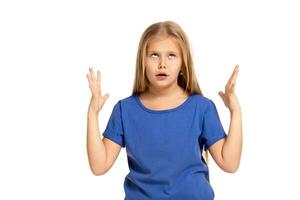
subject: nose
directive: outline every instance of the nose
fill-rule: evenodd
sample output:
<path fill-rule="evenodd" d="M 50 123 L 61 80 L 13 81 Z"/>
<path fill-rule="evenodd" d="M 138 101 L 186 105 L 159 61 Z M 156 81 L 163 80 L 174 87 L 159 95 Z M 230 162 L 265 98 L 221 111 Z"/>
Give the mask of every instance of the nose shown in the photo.
<path fill-rule="evenodd" d="M 165 62 L 164 58 L 161 58 L 159 65 L 159 69 L 162 68 L 166 68 Z"/>

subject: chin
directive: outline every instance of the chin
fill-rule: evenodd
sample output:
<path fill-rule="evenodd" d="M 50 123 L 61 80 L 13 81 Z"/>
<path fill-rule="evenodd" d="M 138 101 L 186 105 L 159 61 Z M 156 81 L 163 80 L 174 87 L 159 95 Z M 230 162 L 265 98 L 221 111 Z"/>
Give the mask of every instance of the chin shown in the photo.
<path fill-rule="evenodd" d="M 171 83 L 156 83 L 151 85 L 156 88 L 163 89 L 171 87 L 173 84 Z"/>

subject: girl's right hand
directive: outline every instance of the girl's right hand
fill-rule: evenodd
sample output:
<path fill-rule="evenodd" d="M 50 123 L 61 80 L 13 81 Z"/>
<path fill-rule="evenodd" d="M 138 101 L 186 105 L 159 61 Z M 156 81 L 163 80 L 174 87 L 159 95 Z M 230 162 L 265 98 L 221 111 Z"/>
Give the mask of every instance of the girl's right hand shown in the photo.
<path fill-rule="evenodd" d="M 101 79 L 100 72 L 98 69 L 97 74 L 97 79 L 95 76 L 92 68 L 89 68 L 90 74 L 87 74 L 88 81 L 89 83 L 89 87 L 91 91 L 92 95 L 88 111 L 94 113 L 98 114 L 99 112 L 102 108 L 104 104 L 110 95 L 107 93 L 103 96 L 102 97 L 101 84 Z"/>

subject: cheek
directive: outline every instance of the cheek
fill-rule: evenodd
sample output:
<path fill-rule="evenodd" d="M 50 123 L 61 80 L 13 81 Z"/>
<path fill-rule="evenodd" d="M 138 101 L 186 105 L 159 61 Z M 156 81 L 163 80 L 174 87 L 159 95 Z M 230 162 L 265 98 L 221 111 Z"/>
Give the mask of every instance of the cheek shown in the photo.
<path fill-rule="evenodd" d="M 155 73 L 155 69 L 156 71 L 157 65 L 158 65 L 156 61 L 150 60 L 146 60 L 145 64 L 146 70 L 147 72 L 152 73 L 152 72 Z"/>
<path fill-rule="evenodd" d="M 148 79 L 152 79 L 153 75 L 154 73 L 155 75 L 155 71 L 152 69 L 154 69 L 151 65 L 147 65 L 146 63 L 146 70 L 145 68 L 146 72 L 146 77 L 147 75 Z"/>
<path fill-rule="evenodd" d="M 174 70 L 172 70 L 179 73 L 182 67 L 182 63 L 181 60 L 178 60 L 173 63 Z"/>
<path fill-rule="evenodd" d="M 146 65 L 152 68 L 158 65 L 158 61 L 153 59 L 147 59 L 146 61 Z"/>
<path fill-rule="evenodd" d="M 147 59 L 145 59 L 145 63 L 146 67 L 151 68 L 155 65 L 155 62 L 149 58 Z"/>

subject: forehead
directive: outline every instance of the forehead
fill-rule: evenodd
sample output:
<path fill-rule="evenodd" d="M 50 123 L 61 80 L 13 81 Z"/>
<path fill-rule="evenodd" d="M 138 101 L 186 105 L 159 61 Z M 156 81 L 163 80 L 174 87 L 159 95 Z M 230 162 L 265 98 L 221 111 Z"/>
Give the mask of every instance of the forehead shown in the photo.
<path fill-rule="evenodd" d="M 151 39 L 150 40 L 147 46 L 147 51 L 152 51 L 165 52 L 169 51 L 178 52 L 179 54 L 180 50 L 180 47 L 177 40 L 173 37 L 155 37 Z"/>

